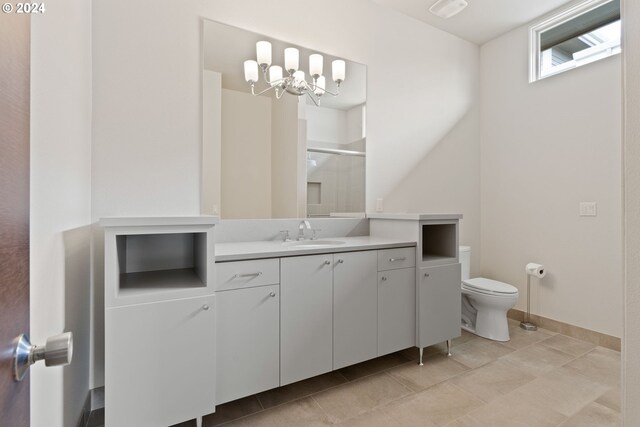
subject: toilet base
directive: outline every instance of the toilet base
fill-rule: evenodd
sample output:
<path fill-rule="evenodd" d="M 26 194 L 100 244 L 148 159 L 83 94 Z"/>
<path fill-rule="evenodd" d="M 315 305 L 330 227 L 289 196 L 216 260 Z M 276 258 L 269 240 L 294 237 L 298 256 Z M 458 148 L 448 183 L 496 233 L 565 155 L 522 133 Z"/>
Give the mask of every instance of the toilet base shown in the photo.
<path fill-rule="evenodd" d="M 461 329 L 480 337 L 491 340 L 501 342 L 506 342 L 510 341 L 510 338 L 508 330 L 508 325 L 505 324 L 506 328 L 498 328 L 498 331 L 491 331 L 491 333 L 487 333 L 482 331 L 477 331 L 473 325 L 469 325 L 462 321 L 461 324 Z M 506 318 L 505 321 L 506 324 Z"/>

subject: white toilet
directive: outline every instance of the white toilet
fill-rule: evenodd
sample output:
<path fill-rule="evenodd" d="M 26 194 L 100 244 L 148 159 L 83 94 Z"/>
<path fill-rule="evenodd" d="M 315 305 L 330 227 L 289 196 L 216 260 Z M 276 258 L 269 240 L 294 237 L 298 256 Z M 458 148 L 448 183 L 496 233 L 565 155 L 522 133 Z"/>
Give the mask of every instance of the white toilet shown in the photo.
<path fill-rule="evenodd" d="M 462 293 L 461 328 L 469 332 L 488 339 L 505 342 L 510 340 L 507 318 L 507 311 L 516 305 L 518 298 L 518 289 L 509 284 L 485 278 L 470 278 L 471 247 L 466 246 L 459 246 L 459 254 L 462 270 L 462 280 L 461 287 Z"/>

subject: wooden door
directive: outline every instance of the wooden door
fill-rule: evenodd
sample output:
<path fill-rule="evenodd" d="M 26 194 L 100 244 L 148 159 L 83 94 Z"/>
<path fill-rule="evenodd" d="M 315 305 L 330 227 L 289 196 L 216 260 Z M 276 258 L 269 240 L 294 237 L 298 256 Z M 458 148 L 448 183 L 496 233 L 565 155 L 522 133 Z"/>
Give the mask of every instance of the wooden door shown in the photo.
<path fill-rule="evenodd" d="M 29 332 L 29 161 L 30 21 L 29 15 L 21 15 L 0 13 L 0 424 L 15 427 L 27 427 L 29 423 L 29 374 L 20 382 L 14 382 L 12 359 L 14 337 Z"/>

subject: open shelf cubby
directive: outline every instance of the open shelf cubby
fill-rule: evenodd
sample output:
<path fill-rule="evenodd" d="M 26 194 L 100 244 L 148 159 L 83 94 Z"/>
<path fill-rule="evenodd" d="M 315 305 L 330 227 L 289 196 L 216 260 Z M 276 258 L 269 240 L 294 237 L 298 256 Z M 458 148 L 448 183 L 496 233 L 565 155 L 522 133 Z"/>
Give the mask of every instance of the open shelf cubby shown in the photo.
<path fill-rule="evenodd" d="M 422 262 L 440 261 L 457 258 L 457 253 L 458 249 L 457 245 L 456 224 L 422 224 L 421 237 Z"/>
<path fill-rule="evenodd" d="M 165 234 L 140 234 L 120 235 L 116 236 L 116 243 L 118 259 L 119 278 L 118 293 L 122 296 L 158 291 L 165 291 L 206 287 L 207 268 L 206 257 L 206 233 L 167 233 Z"/>

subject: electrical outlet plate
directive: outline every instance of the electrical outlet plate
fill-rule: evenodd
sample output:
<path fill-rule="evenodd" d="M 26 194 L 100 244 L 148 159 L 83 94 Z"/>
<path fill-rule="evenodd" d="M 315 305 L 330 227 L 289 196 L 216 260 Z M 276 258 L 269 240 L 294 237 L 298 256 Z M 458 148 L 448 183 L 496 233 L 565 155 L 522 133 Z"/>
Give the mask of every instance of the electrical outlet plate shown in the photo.
<path fill-rule="evenodd" d="M 580 202 L 579 209 L 579 215 L 582 216 L 597 216 L 597 203 L 595 202 Z"/>

